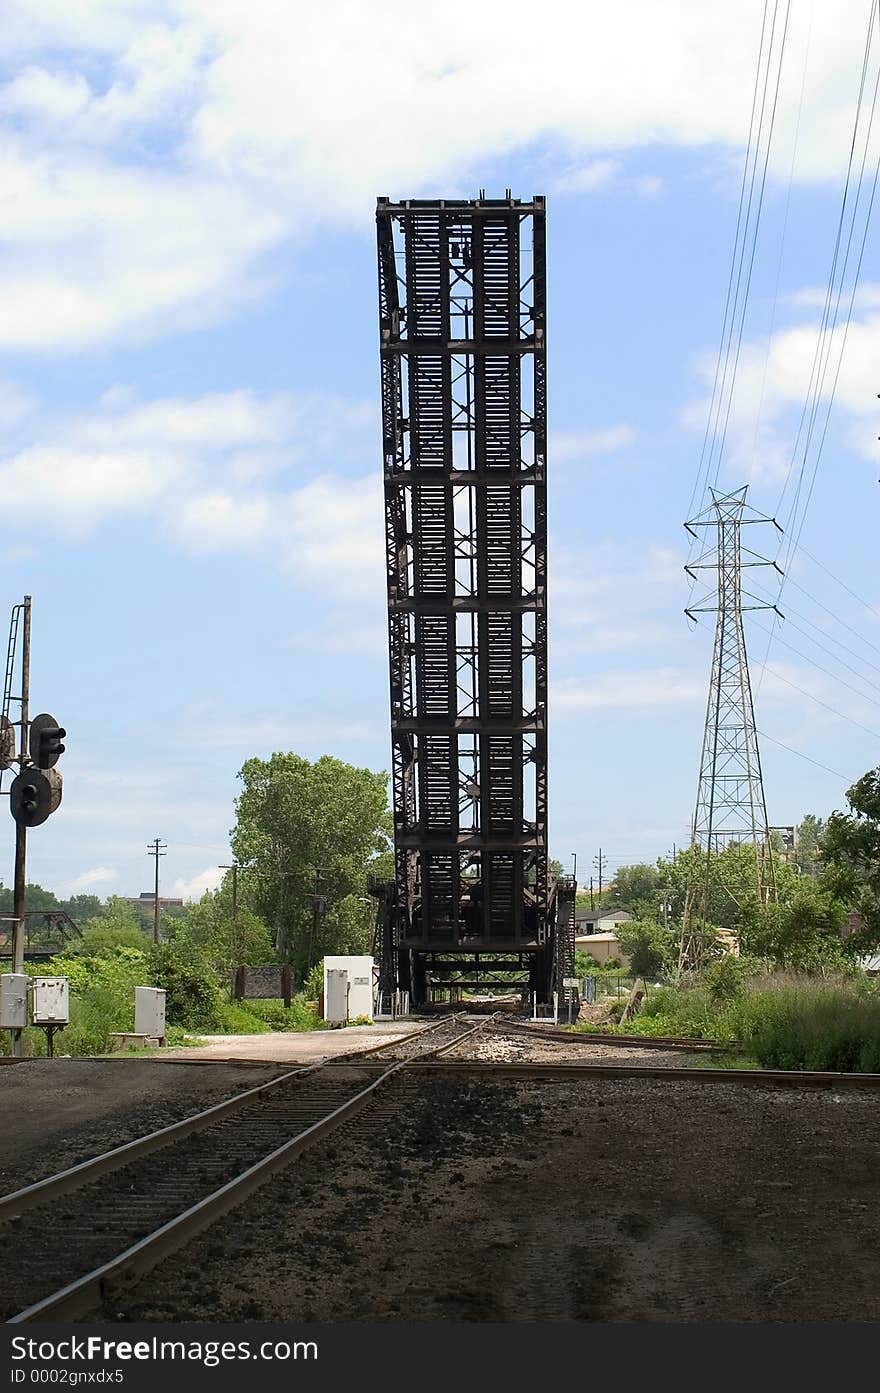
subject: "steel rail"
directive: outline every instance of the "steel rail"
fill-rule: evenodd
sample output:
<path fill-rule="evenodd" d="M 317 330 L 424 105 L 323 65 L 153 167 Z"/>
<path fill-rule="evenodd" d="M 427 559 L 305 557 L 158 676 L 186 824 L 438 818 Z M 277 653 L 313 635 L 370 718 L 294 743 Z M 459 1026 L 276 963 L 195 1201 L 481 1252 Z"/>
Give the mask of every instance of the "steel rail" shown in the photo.
<path fill-rule="evenodd" d="M 579 1078 L 682 1080 L 704 1084 L 719 1083 L 750 1086 L 859 1088 L 880 1089 L 880 1074 L 835 1073 L 826 1071 L 729 1070 L 567 1062 L 545 1063 L 455 1060 L 424 1057 L 394 1062 L 355 1095 L 229 1181 L 109 1261 L 11 1317 L 7 1324 L 26 1323 L 47 1319 L 71 1320 L 88 1313 L 121 1287 L 142 1276 L 213 1222 L 218 1216 L 243 1201 L 269 1177 L 330 1132 L 359 1113 L 382 1084 L 404 1070 L 437 1074 L 516 1079 L 540 1078 L 570 1081 Z M 492 1022 L 488 1017 L 454 1041 L 441 1044 L 433 1054 L 444 1053 Z"/>
<path fill-rule="evenodd" d="M 453 1060 L 445 1059 L 441 1062 L 415 1059 L 409 1062 L 410 1069 L 463 1074 L 484 1073 L 495 1077 L 572 1079 L 593 1077 L 615 1079 L 638 1078 L 687 1081 L 703 1084 L 723 1082 L 746 1086 L 816 1087 L 880 1089 L 880 1073 L 747 1069 L 689 1068 L 670 1066 L 562 1061 L 553 1062 L 523 1061 Z"/>
<path fill-rule="evenodd" d="M 453 1040 L 445 1043 L 433 1050 L 428 1051 L 420 1058 L 424 1059 L 436 1058 L 447 1053 L 456 1048 L 465 1040 L 490 1025 L 497 1023 L 497 1014 L 481 1019 L 476 1025 Z M 416 1059 L 409 1062 L 413 1064 L 420 1062 Z"/>
<path fill-rule="evenodd" d="M 208 1226 L 220 1215 L 244 1200 L 278 1170 L 283 1168 L 325 1135 L 349 1120 L 363 1108 L 379 1086 L 409 1064 L 407 1060 L 389 1066 L 381 1075 L 328 1115 L 299 1133 L 236 1177 L 131 1246 L 119 1255 L 9 1318 L 6 1324 L 19 1324 L 48 1320 L 71 1321 L 86 1314 L 136 1277 L 141 1277 Z"/>
<path fill-rule="evenodd" d="M 654 1037 L 635 1035 L 619 1035 L 596 1032 L 567 1031 L 532 1026 L 521 1020 L 514 1019 L 508 1020 L 502 1018 L 499 1028 L 509 1028 L 527 1038 L 547 1039 L 559 1042 L 582 1042 L 590 1044 L 603 1044 L 664 1049 L 676 1049 L 707 1053 L 716 1052 L 732 1053 L 741 1050 L 742 1046 L 736 1042 L 727 1043 L 702 1037 L 695 1038 L 683 1037 Z"/>
<path fill-rule="evenodd" d="M 371 1048 L 338 1056 L 325 1056 L 311 1065 L 298 1066 L 258 1085 L 244 1090 L 185 1118 L 101 1153 L 96 1156 L 0 1197 L 0 1224 L 36 1206 L 79 1188 L 162 1147 L 173 1144 L 191 1133 L 213 1125 L 225 1117 L 294 1078 L 304 1078 L 333 1063 L 355 1063 L 360 1058 L 408 1041 L 436 1028 L 444 1020 Z"/>

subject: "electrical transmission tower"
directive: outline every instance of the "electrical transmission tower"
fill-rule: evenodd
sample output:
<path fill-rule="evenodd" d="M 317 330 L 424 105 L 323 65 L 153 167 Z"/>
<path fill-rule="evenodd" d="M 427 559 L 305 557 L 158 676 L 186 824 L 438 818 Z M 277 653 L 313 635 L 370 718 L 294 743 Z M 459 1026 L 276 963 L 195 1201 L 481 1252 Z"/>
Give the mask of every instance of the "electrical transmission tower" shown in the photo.
<path fill-rule="evenodd" d="M 684 568 L 694 582 L 699 583 L 698 571 L 715 571 L 718 585 L 707 588 L 703 603 L 689 606 L 685 612 L 695 623 L 698 613 L 717 613 L 716 630 L 691 845 L 703 852 L 689 878 L 682 924 L 679 970 L 700 965 L 703 937 L 701 930 L 707 918 L 712 856 L 734 843 L 754 846 L 756 890 L 760 903 L 775 900 L 776 889 L 742 613 L 749 610 L 777 608 L 743 587 L 743 571 L 756 566 L 778 566 L 741 543 L 741 527 L 752 524 L 780 525 L 746 506 L 746 486 L 725 495 L 711 489 L 712 504 L 684 526 L 699 541 L 699 529 L 714 529 L 715 535 L 695 561 Z"/>

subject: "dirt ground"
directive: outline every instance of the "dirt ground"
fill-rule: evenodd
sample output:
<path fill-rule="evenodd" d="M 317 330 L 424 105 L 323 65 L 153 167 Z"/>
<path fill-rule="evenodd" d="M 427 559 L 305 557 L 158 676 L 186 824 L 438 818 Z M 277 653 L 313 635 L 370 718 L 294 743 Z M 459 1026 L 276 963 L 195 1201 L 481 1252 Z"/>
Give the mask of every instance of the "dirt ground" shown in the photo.
<path fill-rule="evenodd" d="M 267 1184 L 259 1193 L 102 1312 L 104 1320 L 319 1321 L 416 1319 L 482 1321 L 874 1321 L 880 1318 L 880 1110 L 875 1093 L 793 1090 L 647 1079 L 489 1080 L 411 1074 L 389 1085 L 381 1110 L 370 1110 Z"/>
<path fill-rule="evenodd" d="M 278 1075 L 278 1065 L 220 1064 L 202 1068 L 175 1062 L 159 1069 L 153 1060 L 122 1056 L 113 1060 L 64 1059 L 31 1061 L 5 1067 L 0 1074 L 0 1192 L 6 1193 L 211 1105 L 230 1095 Z"/>
<path fill-rule="evenodd" d="M 299 1032 L 272 1032 L 248 1035 L 208 1035 L 200 1037 L 203 1043 L 197 1046 L 163 1049 L 155 1057 L 164 1061 L 181 1060 L 234 1060 L 273 1061 L 286 1064 L 312 1063 L 322 1058 L 370 1047 L 383 1041 L 395 1039 L 418 1028 L 423 1022 L 383 1022 L 368 1026 Z"/>

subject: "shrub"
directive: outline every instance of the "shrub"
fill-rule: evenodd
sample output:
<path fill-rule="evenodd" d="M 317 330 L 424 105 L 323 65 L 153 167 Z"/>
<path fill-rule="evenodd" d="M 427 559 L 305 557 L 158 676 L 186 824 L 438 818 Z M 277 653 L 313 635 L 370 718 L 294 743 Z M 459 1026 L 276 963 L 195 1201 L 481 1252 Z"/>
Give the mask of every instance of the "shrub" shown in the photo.
<path fill-rule="evenodd" d="M 166 1024 L 195 1028 L 213 1028 L 217 1026 L 223 1002 L 218 982 L 199 950 L 182 935 L 178 935 L 152 948 L 151 963 L 154 984 L 166 990 Z"/>

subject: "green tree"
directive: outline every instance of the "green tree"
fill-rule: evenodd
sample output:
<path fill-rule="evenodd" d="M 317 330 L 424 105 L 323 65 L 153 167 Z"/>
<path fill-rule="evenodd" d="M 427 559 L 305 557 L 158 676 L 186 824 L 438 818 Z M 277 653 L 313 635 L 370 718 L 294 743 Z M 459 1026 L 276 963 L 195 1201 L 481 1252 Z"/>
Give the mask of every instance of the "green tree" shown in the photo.
<path fill-rule="evenodd" d="M 313 762 L 293 753 L 274 753 L 269 760 L 250 759 L 238 774 L 244 788 L 236 803 L 237 822 L 231 837 L 233 851 L 244 872 L 251 907 L 272 927 L 280 959 L 291 961 L 301 977 L 324 954 L 368 949 L 375 910 L 366 893 L 367 879 L 373 873 L 385 874 L 392 824 L 387 805 L 387 774 L 356 767 L 327 755 Z M 312 896 L 318 891 L 322 911 L 314 921 Z"/>
<path fill-rule="evenodd" d="M 173 931 L 181 930 L 203 953 L 220 980 L 225 984 L 230 982 L 233 967 L 242 964 L 272 963 L 277 960 L 275 945 L 269 926 L 243 902 L 244 894 L 240 895 L 234 919 L 232 912 L 231 885 L 224 883 L 218 891 L 206 893 L 197 904 L 187 905 L 181 919 L 173 923 Z"/>
<path fill-rule="evenodd" d="M 847 795 L 850 813 L 833 812 L 825 826 L 820 845 L 821 863 L 823 867 L 822 884 L 827 891 L 860 913 L 863 928 L 846 940 L 847 952 L 859 954 L 875 951 L 880 944 L 880 767 L 868 772 L 849 789 Z"/>
<path fill-rule="evenodd" d="M 632 974 L 653 980 L 669 972 L 673 965 L 677 949 L 675 933 L 653 920 L 643 919 L 618 924 L 616 930 L 621 949 L 629 959 Z"/>
<path fill-rule="evenodd" d="M 640 863 L 628 866 L 622 866 L 617 870 L 610 887 L 611 901 L 616 907 L 626 910 L 635 916 L 649 918 L 657 913 L 663 881 L 660 871 L 657 866 L 644 863 Z"/>
<path fill-rule="evenodd" d="M 88 956 L 101 954 L 116 947 L 125 947 L 146 949 L 149 944 L 149 938 L 141 927 L 137 912 L 124 898 L 115 896 L 109 898 L 98 914 L 81 923 L 82 938 L 71 944 L 71 951 Z"/>
<path fill-rule="evenodd" d="M 819 851 L 826 824 L 824 820 L 812 814 L 806 814 L 797 828 L 796 841 L 795 864 L 800 874 L 815 877 L 820 871 Z"/>

